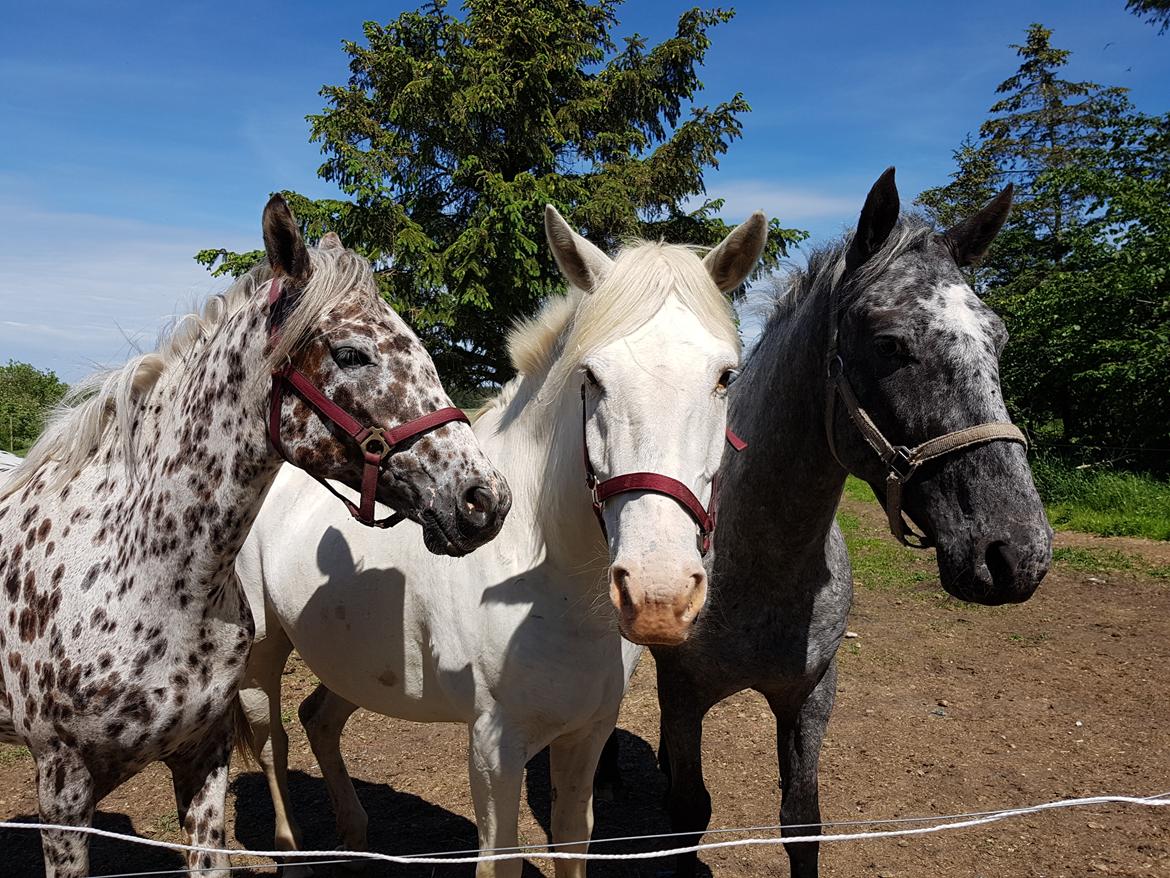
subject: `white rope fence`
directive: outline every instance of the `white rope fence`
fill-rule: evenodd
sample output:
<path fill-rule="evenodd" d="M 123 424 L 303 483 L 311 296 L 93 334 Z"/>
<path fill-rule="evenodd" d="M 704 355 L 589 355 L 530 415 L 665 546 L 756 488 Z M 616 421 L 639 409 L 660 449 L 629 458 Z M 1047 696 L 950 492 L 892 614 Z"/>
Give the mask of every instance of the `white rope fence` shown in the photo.
<path fill-rule="evenodd" d="M 796 844 L 804 842 L 826 842 L 867 841 L 929 834 L 970 828 L 1046 811 L 1101 805 L 1170 806 L 1170 792 L 1147 796 L 1108 795 L 1057 800 L 1036 805 L 1016 807 L 984 812 L 928 817 L 913 817 L 882 820 L 816 824 L 789 828 L 830 828 L 847 825 L 931 822 L 936 825 L 872 831 L 776 837 L 752 837 L 700 843 L 673 848 L 629 853 L 574 852 L 548 849 L 548 845 L 523 846 L 489 853 L 457 852 L 416 855 L 394 855 L 370 852 L 344 851 L 349 861 L 363 860 L 404 865 L 457 865 L 525 858 L 535 860 L 639 860 L 669 857 L 678 854 L 730 848 Z M 313 859 L 337 862 L 339 850 L 294 851 L 227 849 L 168 842 L 94 828 L 19 822 L 0 822 L 0 830 L 56 830 L 77 832 L 139 845 L 188 852 L 210 853 L 278 859 Z M 607 842 L 674 837 L 696 833 L 674 833 L 668 834 L 592 840 L 594 846 Z M 781 829 L 777 826 L 709 831 L 717 833 Z M 143 875 L 161 873 L 122 873 Z"/>

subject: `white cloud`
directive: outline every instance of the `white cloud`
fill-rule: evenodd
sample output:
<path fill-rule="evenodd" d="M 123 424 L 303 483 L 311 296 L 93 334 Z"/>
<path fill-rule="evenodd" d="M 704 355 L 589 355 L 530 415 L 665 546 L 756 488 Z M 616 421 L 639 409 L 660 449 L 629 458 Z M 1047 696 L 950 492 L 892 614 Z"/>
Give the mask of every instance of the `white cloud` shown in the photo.
<path fill-rule="evenodd" d="M 220 244 L 238 249 L 254 248 L 256 241 L 214 230 L 159 226 L 116 217 L 53 211 L 14 202 L 0 193 L 4 203 L 0 211 L 0 362 L 12 358 L 55 370 L 64 380 L 72 381 L 92 370 L 96 364 L 111 365 L 124 360 L 135 344 L 150 348 L 166 322 L 227 285 L 224 278 L 213 278 L 191 258 L 199 249 Z"/>

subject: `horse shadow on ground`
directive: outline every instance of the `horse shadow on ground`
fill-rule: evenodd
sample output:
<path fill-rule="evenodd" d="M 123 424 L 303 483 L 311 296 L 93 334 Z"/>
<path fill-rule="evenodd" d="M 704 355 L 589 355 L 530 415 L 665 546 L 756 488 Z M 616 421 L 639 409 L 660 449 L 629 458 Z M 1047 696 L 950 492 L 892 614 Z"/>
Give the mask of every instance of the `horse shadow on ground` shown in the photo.
<path fill-rule="evenodd" d="M 90 875 L 97 876 L 135 872 L 153 872 L 184 874 L 185 864 L 183 856 L 177 852 L 97 837 L 92 837 L 90 849 Z M 0 850 L 2 858 L 0 873 L 25 878 L 43 878 L 44 874 L 40 832 L 28 830 L 0 830 Z M 123 814 L 98 811 L 94 823 L 96 828 L 142 838 L 135 830 L 129 817 Z M 22 814 L 10 819 L 15 822 L 40 822 L 36 814 Z"/>
<path fill-rule="evenodd" d="M 456 851 L 474 852 L 477 844 L 476 827 L 470 820 L 412 794 L 394 790 L 390 786 L 354 778 L 356 791 L 369 816 L 369 848 L 380 853 L 404 855 Z M 604 842 L 609 839 L 671 832 L 664 808 L 665 781 L 658 769 L 653 748 L 641 738 L 619 729 L 622 789 L 612 801 L 596 800 L 593 852 L 629 853 L 673 846 L 675 839 Z M 229 793 L 237 802 L 235 826 L 228 829 L 238 846 L 252 850 L 272 848 L 274 814 L 264 775 L 251 771 L 236 778 Z M 180 853 L 94 837 L 91 844 L 91 873 L 95 876 L 140 872 L 183 875 L 184 861 Z M 323 780 L 299 771 L 289 773 L 290 791 L 306 849 L 331 850 L 338 845 L 333 814 Z M 0 829 L 0 850 L 4 856 L 0 874 L 36 877 L 44 876 L 39 832 Z M 418 876 L 422 878 L 475 875 L 473 865 L 436 867 L 372 863 L 355 873 L 336 866 L 318 866 L 317 875 L 369 878 Z M 550 787 L 547 749 L 530 760 L 526 776 L 526 791 L 529 805 L 546 835 L 550 830 Z M 654 878 L 674 871 L 669 860 L 591 861 L 588 871 L 591 878 Z M 94 822 L 98 828 L 140 837 L 127 815 L 99 811 Z M 523 878 L 539 878 L 540 872 L 530 863 L 525 863 Z M 37 822 L 36 814 L 11 818 L 21 822 Z M 711 873 L 700 861 L 699 878 L 710 878 Z M 272 874 L 241 869 L 233 875 Z"/>
<path fill-rule="evenodd" d="M 357 794 L 369 816 L 369 849 L 380 853 L 410 855 L 457 851 L 474 853 L 477 843 L 476 827 L 470 820 L 412 794 L 394 790 L 390 786 L 354 778 Z M 602 839 L 671 832 L 663 806 L 665 782 L 658 769 L 653 749 L 643 739 L 619 729 L 621 770 L 624 787 L 612 801 L 595 801 L 594 852 L 630 853 L 675 845 L 672 839 L 606 842 Z M 302 831 L 304 849 L 331 850 L 338 844 L 332 809 L 323 780 L 295 770 L 289 774 L 290 793 Z M 268 849 L 272 846 L 274 815 L 264 776 L 254 772 L 237 777 L 231 793 L 247 807 L 237 807 L 236 844 L 251 849 Z M 357 874 L 335 865 L 317 867 L 318 874 L 364 878 L 474 876 L 473 865 L 442 867 L 370 863 Z M 527 766 L 526 789 L 528 803 L 547 837 L 551 825 L 548 750 L 535 756 Z M 609 878 L 654 878 L 672 872 L 672 864 L 665 859 L 621 861 L 591 861 L 588 875 Z M 540 871 L 526 861 L 523 878 L 539 878 Z M 711 872 L 700 863 L 699 878 L 709 878 Z"/>
<path fill-rule="evenodd" d="M 684 840 L 669 838 L 624 841 L 615 839 L 671 833 L 671 826 L 665 807 L 666 781 L 658 767 L 654 748 L 643 739 L 619 727 L 617 731 L 621 787 L 610 801 L 594 797 L 595 822 L 590 851 L 596 853 L 636 853 L 679 846 Z M 656 878 L 674 873 L 672 858 L 654 858 L 640 860 L 590 861 L 587 870 L 590 878 Z M 551 809 L 548 753 L 547 748 L 529 762 L 526 777 L 528 803 L 547 836 L 551 829 Z M 712 872 L 699 860 L 697 878 L 710 878 Z"/>

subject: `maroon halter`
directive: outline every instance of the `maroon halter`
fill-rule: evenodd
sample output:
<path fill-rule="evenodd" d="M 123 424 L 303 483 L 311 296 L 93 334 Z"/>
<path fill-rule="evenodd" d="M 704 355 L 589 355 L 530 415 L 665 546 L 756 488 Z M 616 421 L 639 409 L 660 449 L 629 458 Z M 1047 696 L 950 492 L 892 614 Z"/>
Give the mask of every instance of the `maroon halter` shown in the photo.
<path fill-rule="evenodd" d="M 705 510 L 700 501 L 686 485 L 672 477 L 650 472 L 637 472 L 616 476 L 603 481 L 598 479 L 588 453 L 586 428 L 587 422 L 585 405 L 586 391 L 582 383 L 582 444 L 587 487 L 591 494 L 593 510 L 604 536 L 608 539 L 603 513 L 604 502 L 615 495 L 628 492 L 643 491 L 660 494 L 671 498 L 678 502 L 695 522 L 698 528 L 700 553 L 704 556 L 708 553 L 716 523 L 718 494 L 718 477 L 713 478 L 709 508 Z M 724 432 L 728 442 L 737 453 L 747 447 L 747 443 L 729 429 Z"/>
<path fill-rule="evenodd" d="M 353 517 L 365 525 L 382 528 L 392 527 L 407 517 L 399 511 L 384 519 L 374 519 L 375 497 L 382 463 L 405 443 L 424 433 L 451 422 L 460 421 L 469 423 L 467 416 L 458 408 L 448 407 L 429 413 L 390 430 L 377 426 L 364 426 L 329 398 L 302 373 L 287 363 L 272 372 L 268 430 L 270 441 L 281 457 L 288 461 L 280 436 L 281 411 L 285 392 L 290 390 L 316 411 L 323 420 L 333 424 L 355 441 L 362 451 L 364 464 L 361 482 L 360 505 L 356 505 L 324 479 L 309 473 L 319 482 L 342 501 Z M 280 278 L 274 278 L 269 288 L 268 301 L 271 313 L 282 294 Z M 274 328 L 270 333 L 270 339 L 275 340 L 277 333 Z"/>

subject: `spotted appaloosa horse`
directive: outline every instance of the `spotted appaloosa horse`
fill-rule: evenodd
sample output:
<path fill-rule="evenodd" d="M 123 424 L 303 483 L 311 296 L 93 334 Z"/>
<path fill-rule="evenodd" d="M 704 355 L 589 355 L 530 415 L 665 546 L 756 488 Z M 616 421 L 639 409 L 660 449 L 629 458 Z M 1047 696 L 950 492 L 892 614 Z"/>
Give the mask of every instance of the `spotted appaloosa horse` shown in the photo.
<path fill-rule="evenodd" d="M 313 250 L 306 247 L 285 201 L 275 196 L 263 214 L 267 261 L 175 328 L 157 350 L 83 382 L 24 463 L 0 486 L 0 581 L 5 612 L 0 613 L 0 739 L 27 744 L 35 759 L 41 819 L 49 824 L 89 826 L 99 799 L 154 760 L 171 768 L 181 824 L 194 844 L 221 847 L 235 696 L 253 638 L 253 621 L 234 572 L 235 557 L 283 459 L 269 440 L 270 373 L 287 362 L 359 422 L 389 427 L 451 405 L 419 340 L 378 296 L 369 264 L 330 234 Z M 376 498 L 426 525 L 428 547 L 449 554 L 467 553 L 497 533 L 511 502 L 507 484 L 484 457 L 468 425 L 451 421 L 382 460 L 376 483 Z M 290 392 L 277 409 L 283 456 L 312 474 L 359 488 L 366 458 L 355 442 Z M 47 876 L 88 875 L 88 835 L 52 829 L 41 834 Z M 226 875 L 227 857 L 193 853 L 187 863 L 204 874 Z M 270 308 L 274 278 L 283 293 Z"/>

